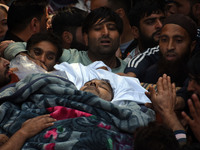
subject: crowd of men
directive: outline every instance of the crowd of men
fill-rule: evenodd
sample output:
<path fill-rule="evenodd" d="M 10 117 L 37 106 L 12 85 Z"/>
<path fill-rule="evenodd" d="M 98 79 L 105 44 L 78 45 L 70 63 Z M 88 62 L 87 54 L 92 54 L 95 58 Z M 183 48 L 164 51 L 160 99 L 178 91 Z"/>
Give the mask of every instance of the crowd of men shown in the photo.
<path fill-rule="evenodd" d="M 180 148 L 185 149 L 188 147 L 200 142 L 200 104 L 199 100 L 200 92 L 200 68 L 199 64 L 200 58 L 200 0 L 90 0 L 90 9 L 86 11 L 76 7 L 77 1 L 54 10 L 49 11 L 50 5 L 54 1 L 42 0 L 16 0 L 12 2 L 6 1 L 1 1 L 0 10 L 0 51 L 1 55 L 0 60 L 0 86 L 1 88 L 10 83 L 20 81 L 10 70 L 8 63 L 20 55 L 26 57 L 47 71 L 53 71 L 56 64 L 64 62 L 73 63 L 80 63 L 84 65 L 88 65 L 96 61 L 101 61 L 111 69 L 113 73 L 134 78 L 138 78 L 140 82 L 151 84 L 156 84 L 157 92 L 152 86 L 146 94 L 150 99 L 152 103 L 144 105 L 154 110 L 161 119 L 156 121 L 160 125 L 150 125 L 145 127 L 141 127 L 135 134 L 135 149 L 141 150 L 145 149 L 160 149 L 163 145 L 169 149 L 176 149 Z M 51 126 L 55 120 L 48 115 L 33 118 L 31 121 L 38 121 L 37 127 L 30 123 L 30 120 L 24 123 L 21 129 L 9 139 L 5 136 L 0 137 L 1 149 L 8 149 L 18 142 L 22 143 L 15 149 L 20 149 L 25 141 L 45 128 Z M 105 94 L 99 93 L 89 86 L 99 88 L 99 83 L 104 81 L 88 81 L 83 89 L 96 95 L 106 97 L 105 100 L 111 101 L 113 96 L 111 91 L 112 86 L 103 87 Z M 149 138 L 146 134 L 149 129 L 149 136 L 158 135 L 158 138 Z M 168 135 L 175 138 L 166 143 Z M 36 129 L 28 135 L 30 128 Z M 25 134 L 22 140 L 17 137 Z M 49 24 L 47 29 L 47 20 L 50 20 Z M 152 143 L 157 146 L 152 147 Z M 8 11 L 5 6 L 9 7 Z M 178 91 L 176 87 L 180 87 Z M 163 134 L 159 134 L 160 130 Z"/>

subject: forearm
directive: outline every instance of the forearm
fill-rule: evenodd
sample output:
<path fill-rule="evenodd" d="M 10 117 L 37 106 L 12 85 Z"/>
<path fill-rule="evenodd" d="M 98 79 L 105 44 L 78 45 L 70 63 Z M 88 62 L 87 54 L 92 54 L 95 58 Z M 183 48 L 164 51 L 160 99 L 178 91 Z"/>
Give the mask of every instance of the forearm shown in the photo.
<path fill-rule="evenodd" d="M 6 143 L 1 146 L 0 147 L 1 150 L 12 150 L 10 149 L 15 150 L 20 150 L 24 144 L 27 139 L 28 139 L 26 135 L 27 134 L 24 134 L 22 130 L 18 130 Z"/>
<path fill-rule="evenodd" d="M 171 113 L 167 113 L 165 111 L 162 115 L 161 113 L 162 120 L 163 118 L 163 123 L 174 131 L 179 130 L 185 130 L 183 126 L 176 115 L 176 113 L 175 112 Z"/>

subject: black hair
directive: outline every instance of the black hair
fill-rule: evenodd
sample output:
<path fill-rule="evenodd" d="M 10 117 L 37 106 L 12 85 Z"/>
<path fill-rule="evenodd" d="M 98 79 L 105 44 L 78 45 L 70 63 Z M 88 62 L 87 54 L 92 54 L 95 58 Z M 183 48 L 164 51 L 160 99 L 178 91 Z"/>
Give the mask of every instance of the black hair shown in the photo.
<path fill-rule="evenodd" d="M 117 29 L 120 35 L 122 34 L 123 30 L 123 24 L 122 20 L 117 13 L 116 13 L 109 8 L 107 7 L 102 7 L 95 9 L 90 12 L 85 19 L 82 26 L 82 32 L 84 33 L 88 33 L 91 28 L 97 21 L 100 22 L 102 21 L 106 22 L 111 21 L 115 22 L 116 26 Z"/>
<path fill-rule="evenodd" d="M 180 150 L 200 150 L 200 143 L 191 143 L 193 144 L 189 144 L 182 146 Z"/>
<path fill-rule="evenodd" d="M 109 86 L 111 90 L 111 96 L 112 94 L 111 101 L 114 97 L 114 91 L 109 80 L 107 79 L 101 79 L 101 80 L 106 82 Z"/>
<path fill-rule="evenodd" d="M 26 48 L 29 52 L 31 50 L 32 46 L 38 43 L 43 41 L 47 41 L 53 44 L 57 49 L 56 61 L 58 61 L 61 56 L 63 52 L 62 45 L 60 38 L 51 32 L 45 31 L 47 32 L 43 32 L 37 33 L 31 36 L 31 37 L 27 42 Z"/>
<path fill-rule="evenodd" d="M 73 7 L 65 7 L 63 8 L 58 10 L 54 16 L 53 15 L 52 22 L 52 29 L 54 33 L 61 37 L 63 32 L 65 31 L 69 31 L 71 33 L 75 32 L 77 28 L 77 27 L 81 27 L 84 20 L 87 14 L 88 13 L 80 9 Z"/>
<path fill-rule="evenodd" d="M 199 51 L 195 53 L 189 60 L 187 64 L 187 70 L 190 77 L 193 78 L 200 86 L 200 64 L 199 66 L 200 62 L 200 51 Z"/>
<path fill-rule="evenodd" d="M 140 127 L 136 129 L 134 137 L 134 150 L 173 150 L 178 150 L 179 148 L 179 144 L 172 130 L 162 124 L 160 124 L 156 122 L 151 122 L 147 125 L 149 126 Z"/>
<path fill-rule="evenodd" d="M 115 11 L 120 8 L 123 8 L 127 16 L 128 16 L 128 14 L 132 6 L 132 1 L 134 0 L 107 0 L 108 2 L 108 7 L 110 8 L 114 11 Z"/>
<path fill-rule="evenodd" d="M 153 13 L 158 13 L 163 12 L 164 14 L 165 10 L 165 1 L 163 0 L 136 0 L 133 4 L 133 5 L 128 16 L 129 20 L 131 26 L 135 26 L 139 28 L 139 23 L 142 18 L 146 16 L 150 16 Z"/>
<path fill-rule="evenodd" d="M 40 20 L 45 13 L 45 9 L 48 4 L 48 0 L 15 0 L 11 5 L 9 8 L 8 13 L 8 17 L 7 21 L 8 25 L 8 30 L 18 32 L 24 30 L 33 18 L 35 17 Z"/>

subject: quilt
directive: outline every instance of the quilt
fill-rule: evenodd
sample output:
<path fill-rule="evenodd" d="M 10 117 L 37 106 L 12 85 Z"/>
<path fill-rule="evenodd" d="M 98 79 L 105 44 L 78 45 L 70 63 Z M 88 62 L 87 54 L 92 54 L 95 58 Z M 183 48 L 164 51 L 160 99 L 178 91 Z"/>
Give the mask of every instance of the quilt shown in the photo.
<path fill-rule="evenodd" d="M 27 140 L 22 149 L 25 150 L 36 150 L 40 149 L 45 150 L 78 150 L 82 149 L 87 150 L 100 150 L 107 149 L 111 150 L 113 149 L 126 150 L 133 149 L 133 133 L 137 127 L 146 125 L 155 119 L 155 113 L 150 109 L 140 107 L 137 103 L 131 102 L 128 107 L 118 106 L 102 99 L 90 93 L 77 90 L 73 83 L 66 79 L 58 76 L 47 74 L 41 74 L 33 74 L 28 76 L 24 79 L 15 84 L 12 84 L 0 90 L 0 114 L 0 127 L 1 133 L 5 133 L 10 136 L 16 132 L 21 127 L 22 123 L 28 119 L 41 115 L 50 113 L 52 117 L 56 118 L 57 120 L 54 125 L 42 131 L 42 132 Z"/>

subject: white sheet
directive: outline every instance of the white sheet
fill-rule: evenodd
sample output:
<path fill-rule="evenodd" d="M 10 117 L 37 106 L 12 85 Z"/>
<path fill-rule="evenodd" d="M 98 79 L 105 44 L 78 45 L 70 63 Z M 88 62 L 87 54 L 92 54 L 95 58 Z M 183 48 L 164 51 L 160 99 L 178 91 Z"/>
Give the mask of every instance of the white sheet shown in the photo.
<path fill-rule="evenodd" d="M 119 105 L 124 105 L 124 104 L 128 105 L 127 101 L 134 101 L 138 103 L 143 104 L 150 101 L 146 95 L 145 94 L 146 89 L 141 86 L 139 80 L 136 78 L 130 77 L 120 76 L 114 73 L 112 73 L 110 68 L 100 61 L 96 61 L 88 66 L 85 66 L 79 63 L 75 63 L 69 64 L 66 62 L 59 64 L 58 64 L 53 67 L 57 70 L 65 72 L 68 79 L 74 83 L 77 87 L 79 90 L 84 84 L 84 83 L 88 81 L 96 78 L 97 79 L 105 79 L 109 80 L 114 91 L 114 97 L 111 103 L 115 103 Z M 97 69 L 102 66 L 106 66 L 110 71 L 107 71 L 103 69 Z"/>

